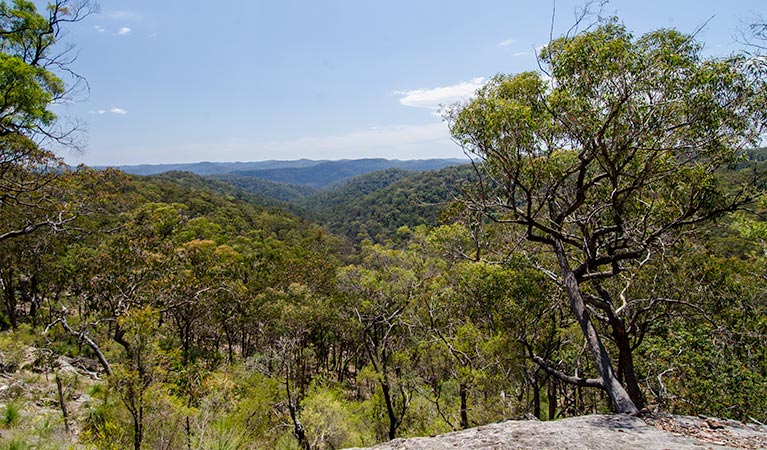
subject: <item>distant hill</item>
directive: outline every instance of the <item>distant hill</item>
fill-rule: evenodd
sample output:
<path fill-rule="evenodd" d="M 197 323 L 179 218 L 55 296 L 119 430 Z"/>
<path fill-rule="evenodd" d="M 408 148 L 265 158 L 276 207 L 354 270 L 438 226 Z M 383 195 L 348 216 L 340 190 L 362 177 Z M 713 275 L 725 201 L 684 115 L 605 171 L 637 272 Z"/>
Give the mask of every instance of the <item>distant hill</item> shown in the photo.
<path fill-rule="evenodd" d="M 410 171 L 429 171 L 466 163 L 466 161 L 454 159 L 402 160 L 374 159 L 341 160 L 335 161 L 302 159 L 293 161 L 280 161 L 276 160 L 255 162 L 208 162 L 173 164 L 116 166 L 122 171 L 130 174 L 146 176 L 172 172 L 189 172 L 197 175 L 213 177 L 227 182 L 249 192 L 284 201 L 292 201 L 312 193 L 312 189 L 322 189 L 359 175 L 394 168 Z M 95 167 L 102 170 L 105 166 Z"/>
<path fill-rule="evenodd" d="M 430 171 L 465 163 L 465 161 L 454 159 L 409 160 L 405 161 L 381 159 L 359 159 L 321 162 L 315 165 L 304 167 L 293 167 L 251 170 L 237 170 L 229 174 L 244 177 L 251 177 L 269 180 L 281 183 L 303 185 L 319 189 L 324 188 L 359 175 L 387 169 L 396 168 L 411 171 Z"/>
<path fill-rule="evenodd" d="M 190 172 L 199 175 L 205 176 L 229 173 L 234 171 L 265 170 L 291 168 L 303 168 L 312 166 L 326 162 L 325 160 L 319 160 L 299 159 L 301 160 L 286 161 L 272 160 L 268 161 L 248 162 L 209 162 L 166 164 L 152 164 L 132 165 L 114 166 L 126 173 L 137 175 L 155 175 L 168 172 Z M 110 166 L 97 166 L 96 169 L 103 169 Z"/>
<path fill-rule="evenodd" d="M 360 175 L 337 184 L 330 188 L 322 191 L 314 191 L 313 195 L 307 196 L 304 201 L 298 203 L 308 209 L 316 211 L 326 210 L 340 206 L 345 207 L 351 202 L 359 200 L 406 178 L 418 176 L 419 173 L 398 168 L 393 168 Z"/>
<path fill-rule="evenodd" d="M 444 207 L 461 193 L 462 186 L 476 177 L 472 166 L 455 159 L 441 159 L 404 161 L 379 159 L 328 161 L 296 161 L 294 167 L 279 167 L 283 162 L 271 161 L 275 168 L 200 175 L 187 171 L 172 171 L 148 176 L 154 179 L 162 180 L 263 206 L 280 208 L 326 226 L 329 231 L 357 242 L 367 239 L 380 242 L 396 238 L 398 228 L 406 225 L 412 227 L 422 224 L 438 225 Z M 190 168 L 204 172 L 214 165 L 237 164 L 246 163 L 199 163 Z M 144 167 L 149 170 L 170 165 Z"/>
<path fill-rule="evenodd" d="M 241 190 L 252 194 L 289 203 L 294 203 L 299 202 L 303 199 L 316 193 L 316 189 L 303 184 L 293 184 L 281 183 L 266 179 L 234 174 L 218 174 L 208 177 L 223 182 L 224 182 Z"/>
<path fill-rule="evenodd" d="M 170 183 L 178 186 L 203 192 L 209 192 L 227 199 L 241 201 L 261 207 L 276 208 L 280 209 L 293 213 L 297 209 L 291 207 L 292 202 L 288 201 L 284 201 L 278 198 L 257 192 L 253 192 L 243 189 L 228 182 L 214 178 L 201 176 L 190 172 L 176 171 L 172 171 L 159 174 L 144 176 L 140 176 L 154 182 Z M 168 202 L 173 202 L 172 197 L 162 200 Z"/>
<path fill-rule="evenodd" d="M 476 175 L 471 165 L 465 164 L 432 171 L 412 172 L 395 169 L 371 173 L 354 178 L 329 190 L 318 193 L 299 202 L 309 218 L 324 224 L 330 231 L 358 242 L 364 239 L 380 242 L 394 237 L 398 228 L 405 225 L 412 227 L 423 224 L 437 225 L 446 205 L 459 195 L 464 184 L 475 179 Z"/>

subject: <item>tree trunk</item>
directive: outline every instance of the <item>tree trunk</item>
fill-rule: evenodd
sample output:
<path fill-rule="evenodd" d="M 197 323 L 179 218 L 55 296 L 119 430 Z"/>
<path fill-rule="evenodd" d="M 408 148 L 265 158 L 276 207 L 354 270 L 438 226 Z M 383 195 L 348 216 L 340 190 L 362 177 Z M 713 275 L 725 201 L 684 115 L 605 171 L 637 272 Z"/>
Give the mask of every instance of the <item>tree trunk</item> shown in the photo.
<path fill-rule="evenodd" d="M 389 420 L 389 425 L 388 438 L 391 440 L 395 439 L 398 426 L 396 414 L 394 407 L 389 384 L 385 379 L 386 375 L 383 373 L 382 378 L 381 385 L 387 411 L 387 415 Z"/>
<path fill-rule="evenodd" d="M 575 275 L 570 267 L 564 245 L 561 241 L 557 241 L 555 247 L 556 256 L 561 270 L 565 288 L 571 303 L 571 309 L 581 329 L 593 358 L 602 382 L 602 387 L 608 395 L 616 412 L 634 415 L 638 414 L 638 409 L 618 379 L 611 364 L 610 357 L 602 343 L 591 319 L 580 291 Z"/>
<path fill-rule="evenodd" d="M 633 361 L 633 353 L 631 349 L 631 345 L 622 320 L 618 318 L 611 319 L 612 333 L 617 347 L 619 351 L 618 366 L 618 379 L 625 383 L 629 395 L 636 407 L 641 409 L 644 405 L 644 401 L 635 372 Z"/>
<path fill-rule="evenodd" d="M 607 313 L 609 324 L 612 330 L 612 335 L 619 352 L 618 356 L 617 375 L 619 381 L 625 385 L 631 399 L 637 407 L 641 409 L 644 405 L 644 401 L 635 372 L 633 361 L 633 353 L 630 340 L 624 320 L 616 314 L 612 307 L 613 301 L 611 294 L 599 284 L 596 284 L 596 288 L 606 305 L 605 312 Z"/>
<path fill-rule="evenodd" d="M 224 329 L 227 345 L 228 362 L 230 365 L 233 364 L 234 357 L 233 340 L 234 339 L 233 334 L 233 330 L 231 330 L 229 326 L 224 326 L 223 329 Z"/>
<path fill-rule="evenodd" d="M 285 372 L 285 379 L 284 379 L 287 404 L 289 412 L 293 425 L 293 432 L 298 442 L 299 446 L 302 450 L 311 450 L 311 445 L 308 440 L 306 435 L 306 431 L 300 420 L 299 413 L 300 404 L 298 398 L 294 397 L 291 388 L 291 363 L 289 360 L 288 351 L 286 347 L 283 354 L 283 368 Z"/>
<path fill-rule="evenodd" d="M 66 434 L 69 435 L 70 433 L 69 417 L 64 395 L 62 383 L 59 373 L 56 373 L 55 378 L 56 382 L 59 401 L 62 412 L 65 429 Z"/>
<path fill-rule="evenodd" d="M 532 383 L 533 397 L 533 414 L 537 419 L 541 420 L 541 407 L 540 390 L 540 386 L 537 380 Z"/>
<path fill-rule="evenodd" d="M 465 382 L 461 382 L 459 386 L 460 396 L 460 425 L 462 429 L 468 429 L 469 425 L 467 405 L 468 401 L 468 388 Z"/>
<path fill-rule="evenodd" d="M 14 283 L 13 282 L 12 274 L 0 279 L 4 292 L 6 313 L 11 326 L 14 330 L 18 328 L 17 309 L 17 301 Z"/>
<path fill-rule="evenodd" d="M 288 398 L 288 403 L 289 413 L 294 426 L 294 434 L 302 450 L 311 450 L 311 446 L 306 436 L 305 429 L 298 416 L 298 406 L 292 396 L 290 389 L 290 379 L 288 374 L 286 377 L 286 391 Z"/>
<path fill-rule="evenodd" d="M 188 414 L 185 419 L 186 444 L 187 450 L 192 450 L 192 441 L 191 437 L 192 437 L 190 416 L 189 418 Z"/>
<path fill-rule="evenodd" d="M 557 402 L 556 381 L 550 378 L 548 384 L 547 388 L 548 404 L 548 420 L 553 420 L 556 418 Z"/>
<path fill-rule="evenodd" d="M 113 340 L 119 344 L 125 349 L 126 355 L 128 359 L 132 358 L 132 347 L 130 343 L 125 338 L 125 332 L 120 326 L 118 321 L 115 321 L 113 337 Z"/>
<path fill-rule="evenodd" d="M 143 405 L 141 405 L 141 400 L 139 400 L 140 404 L 134 414 L 132 414 L 133 418 L 134 438 L 134 450 L 141 450 L 141 447 L 143 439 Z"/>

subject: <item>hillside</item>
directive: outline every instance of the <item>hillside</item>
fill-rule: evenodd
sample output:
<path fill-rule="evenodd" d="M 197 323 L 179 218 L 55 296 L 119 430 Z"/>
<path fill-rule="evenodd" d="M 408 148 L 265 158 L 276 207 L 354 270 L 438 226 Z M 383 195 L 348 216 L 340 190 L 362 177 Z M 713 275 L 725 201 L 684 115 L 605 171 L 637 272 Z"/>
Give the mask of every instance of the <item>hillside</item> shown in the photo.
<path fill-rule="evenodd" d="M 136 175 L 154 175 L 170 172 L 189 172 L 203 176 L 224 176 L 239 183 L 243 178 L 255 178 L 272 181 L 277 183 L 303 185 L 315 188 L 322 188 L 356 176 L 376 171 L 397 168 L 410 171 L 428 171 L 465 163 L 463 160 L 452 159 L 404 160 L 372 159 L 340 160 L 335 161 L 300 159 L 301 160 L 283 161 L 275 160 L 251 162 L 210 162 L 167 164 L 126 165 L 114 167 L 126 173 Z M 251 186 L 244 189 L 257 193 L 257 189 L 274 189 L 266 186 Z M 99 166 L 96 170 L 103 170 L 107 166 Z"/>
<path fill-rule="evenodd" d="M 357 241 L 368 239 L 375 241 L 384 241 L 393 237 L 400 226 L 437 225 L 440 221 L 440 217 L 446 205 L 459 195 L 463 185 L 473 179 L 473 171 L 470 165 L 463 165 L 444 168 L 439 170 L 416 173 L 410 173 L 397 169 L 377 172 L 355 178 L 333 189 L 315 194 L 299 203 L 309 213 L 311 218 L 325 225 L 333 232 Z"/>
<path fill-rule="evenodd" d="M 416 172 L 395 168 L 369 173 L 352 178 L 328 189 L 319 191 L 308 186 L 279 183 L 263 179 L 229 174 L 205 177 L 188 172 L 175 171 L 148 176 L 148 180 L 174 184 L 190 189 L 206 191 L 222 197 L 246 202 L 252 205 L 266 206 L 285 210 L 327 227 L 329 231 L 357 242 L 367 239 L 378 242 L 393 238 L 400 226 L 437 225 L 447 204 L 460 195 L 461 186 L 473 177 L 472 166 L 465 165 L 444 168 L 440 170 Z"/>
<path fill-rule="evenodd" d="M 214 175 L 210 178 L 224 182 L 242 191 L 262 197 L 289 203 L 298 202 L 317 191 L 308 185 L 281 183 L 261 178 L 232 174 L 221 174 Z"/>
<path fill-rule="evenodd" d="M 190 172 L 178 171 L 171 171 L 158 174 L 145 176 L 146 180 L 180 186 L 189 189 L 203 191 L 231 200 L 236 200 L 260 207 L 272 207 L 287 210 L 286 204 L 278 197 L 269 196 L 268 193 L 254 192 L 217 178 L 201 176 Z"/>
<path fill-rule="evenodd" d="M 425 171 L 441 169 L 448 166 L 460 164 L 465 161 L 450 159 L 438 159 L 405 161 L 381 159 L 359 159 L 322 162 L 312 166 L 299 168 L 295 167 L 251 170 L 239 170 L 230 172 L 234 176 L 261 178 L 281 183 L 305 185 L 315 188 L 323 188 L 356 176 L 377 171 L 394 168 L 412 171 Z"/>

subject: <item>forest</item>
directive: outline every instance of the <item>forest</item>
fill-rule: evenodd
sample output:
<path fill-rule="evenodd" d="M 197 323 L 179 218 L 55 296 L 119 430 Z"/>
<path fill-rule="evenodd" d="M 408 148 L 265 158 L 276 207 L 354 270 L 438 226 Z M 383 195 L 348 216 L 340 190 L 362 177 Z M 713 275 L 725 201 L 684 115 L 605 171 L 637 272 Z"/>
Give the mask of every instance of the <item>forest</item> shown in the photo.
<path fill-rule="evenodd" d="M 89 13 L 89 4 L 58 0 L 40 13 L 31 1 L 0 2 L 0 297 L 0 448 L 197 449 L 334 449 L 459 430 L 509 418 L 554 419 L 601 412 L 698 414 L 767 423 L 767 230 L 765 192 L 767 64 L 762 53 L 766 27 L 753 25 L 755 43 L 728 57 L 708 58 L 695 38 L 667 28 L 635 37 L 616 19 L 605 19 L 589 29 L 555 38 L 540 52 L 541 71 L 495 76 L 473 98 L 444 112 L 448 127 L 470 157 L 464 165 L 419 172 L 391 168 L 362 175 L 312 194 L 296 185 L 279 185 L 248 174 L 202 176 L 178 171 L 149 176 L 131 175 L 116 169 L 71 168 L 52 150 L 72 138 L 51 110 L 52 103 L 68 98 L 80 78 L 68 81 L 67 56 L 56 45 L 60 32 Z"/>

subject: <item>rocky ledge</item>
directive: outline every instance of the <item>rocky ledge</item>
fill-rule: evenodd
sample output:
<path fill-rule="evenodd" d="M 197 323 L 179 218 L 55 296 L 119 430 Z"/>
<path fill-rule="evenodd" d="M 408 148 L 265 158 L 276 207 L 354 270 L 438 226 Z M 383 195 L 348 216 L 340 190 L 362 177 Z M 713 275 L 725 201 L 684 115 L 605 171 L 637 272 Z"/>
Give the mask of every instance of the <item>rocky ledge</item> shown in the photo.
<path fill-rule="evenodd" d="M 550 422 L 530 421 L 505 421 L 437 436 L 395 440 L 372 447 L 376 450 L 441 450 L 445 449 L 482 450 L 540 449 L 577 450 L 585 449 L 594 450 L 665 449 L 690 450 L 767 449 L 767 428 L 763 425 L 749 424 L 733 421 L 699 417 L 661 415 L 650 415 L 642 418 L 623 415 L 592 415 L 564 419 Z"/>

